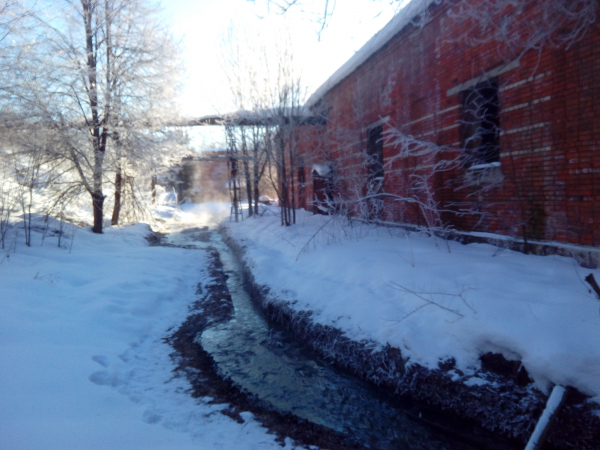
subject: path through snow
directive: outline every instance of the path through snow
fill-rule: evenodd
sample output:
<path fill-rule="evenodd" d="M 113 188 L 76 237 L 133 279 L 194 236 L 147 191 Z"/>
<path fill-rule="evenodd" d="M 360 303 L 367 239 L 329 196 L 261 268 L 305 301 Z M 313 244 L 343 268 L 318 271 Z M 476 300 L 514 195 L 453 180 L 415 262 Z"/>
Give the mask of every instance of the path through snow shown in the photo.
<path fill-rule="evenodd" d="M 13 450 L 116 449 L 281 449 L 272 436 L 253 419 L 251 413 L 241 413 L 246 422 L 242 425 L 218 412 L 227 405 L 213 405 L 190 397 L 188 380 L 173 377 L 172 348 L 163 342 L 169 330 L 185 321 L 198 282 L 206 276 L 204 251 L 149 246 L 144 238 L 150 230 L 146 224 L 107 229 L 104 235 L 91 234 L 90 228 L 81 229 L 75 234 L 73 246 L 67 239 L 65 248 L 57 248 L 55 238 L 48 238 L 40 245 L 40 234 L 34 233 L 33 247 L 25 247 L 19 241 L 16 252 L 0 263 L 0 448 Z M 193 219 L 192 227 L 203 224 L 226 211 L 223 205 L 215 205 L 212 216 L 160 213 L 172 223 Z"/>

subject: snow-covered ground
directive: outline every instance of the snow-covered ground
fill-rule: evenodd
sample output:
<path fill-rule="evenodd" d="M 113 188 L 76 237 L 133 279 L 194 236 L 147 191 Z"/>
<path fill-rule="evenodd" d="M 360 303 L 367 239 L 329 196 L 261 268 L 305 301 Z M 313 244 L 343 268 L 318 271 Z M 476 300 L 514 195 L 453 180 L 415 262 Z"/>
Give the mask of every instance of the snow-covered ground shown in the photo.
<path fill-rule="evenodd" d="M 246 247 L 246 259 L 259 284 L 268 285 L 275 297 L 292 302 L 295 309 L 314 311 L 313 320 L 337 327 L 354 340 L 366 339 L 400 348 L 405 358 L 430 368 L 437 368 L 440 360 L 455 357 L 459 369 L 468 374 L 480 366 L 479 357 L 486 352 L 501 353 L 510 360 L 521 360 L 539 388 L 548 393 L 553 384 L 573 386 L 600 401 L 600 304 L 583 279 L 591 272 L 600 280 L 600 271 L 581 268 L 572 259 L 558 256 L 531 256 L 482 244 L 463 245 L 397 229 L 379 228 L 357 225 L 349 226 L 342 220 L 299 211 L 296 226 L 283 227 L 274 208 L 273 213 L 239 223 L 226 222 L 231 236 Z M 484 379 L 470 378 L 468 384 L 486 384 Z"/>
<path fill-rule="evenodd" d="M 211 405 L 188 395 L 188 381 L 173 377 L 172 349 L 161 340 L 184 321 L 198 282 L 206 278 L 203 251 L 147 246 L 148 224 L 109 228 L 100 236 L 83 227 L 57 247 L 56 237 L 47 236 L 41 246 L 41 234 L 36 232 L 31 248 L 19 243 L 15 252 L 0 256 L 0 449 L 264 449 L 281 447 L 245 412 L 246 423 L 239 424 L 218 412 L 225 405 Z M 540 388 L 548 391 L 552 384 L 571 385 L 600 400 L 600 304 L 582 279 L 591 271 L 600 280 L 600 271 L 580 268 L 570 258 L 528 256 L 486 245 L 447 243 L 419 234 L 381 228 L 349 227 L 336 220 L 299 211 L 297 226 L 282 227 L 275 207 L 258 218 L 236 223 L 228 222 L 229 205 L 213 204 L 183 205 L 181 210 L 163 206 L 156 211 L 157 226 L 172 227 L 227 224 L 230 234 L 246 247 L 246 257 L 259 283 L 269 285 L 276 297 L 294 302 L 295 308 L 315 311 L 314 320 L 340 328 L 355 340 L 368 339 L 402 348 L 403 355 L 425 366 L 436 367 L 439 360 L 454 356 L 458 367 L 467 373 L 477 366 L 480 354 L 491 351 L 522 360 Z"/>
<path fill-rule="evenodd" d="M 0 252 L 0 447 L 12 450 L 119 449 L 257 449 L 282 448 L 252 418 L 251 413 L 242 413 L 247 422 L 240 424 L 217 412 L 226 405 L 212 405 L 187 395 L 190 386 L 186 380 L 173 377 L 172 349 L 162 341 L 171 327 L 178 327 L 185 319 L 198 282 L 206 278 L 204 251 L 149 246 L 144 238 L 149 230 L 148 224 L 107 228 L 104 235 L 95 235 L 87 228 L 78 229 L 73 239 L 64 239 L 59 249 L 56 237 L 46 237 L 42 246 L 40 233 L 33 232 L 33 246 L 27 247 L 19 240 L 15 253 Z M 190 227 L 211 222 L 229 213 L 227 205 L 210 204 L 202 206 L 187 206 L 188 212 L 162 208 L 156 214 L 171 223 L 191 220 Z"/>

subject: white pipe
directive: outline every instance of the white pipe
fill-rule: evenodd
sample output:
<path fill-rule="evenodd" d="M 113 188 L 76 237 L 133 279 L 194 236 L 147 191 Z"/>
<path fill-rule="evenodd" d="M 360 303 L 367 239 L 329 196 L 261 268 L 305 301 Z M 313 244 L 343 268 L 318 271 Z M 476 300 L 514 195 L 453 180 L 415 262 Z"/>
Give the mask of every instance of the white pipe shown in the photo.
<path fill-rule="evenodd" d="M 562 404 L 564 399 L 566 390 L 562 387 L 557 385 L 554 387 L 543 412 L 538 421 L 534 431 L 531 436 L 525 450 L 537 450 L 543 442 L 542 437 L 546 435 L 549 426 L 553 417 Z"/>

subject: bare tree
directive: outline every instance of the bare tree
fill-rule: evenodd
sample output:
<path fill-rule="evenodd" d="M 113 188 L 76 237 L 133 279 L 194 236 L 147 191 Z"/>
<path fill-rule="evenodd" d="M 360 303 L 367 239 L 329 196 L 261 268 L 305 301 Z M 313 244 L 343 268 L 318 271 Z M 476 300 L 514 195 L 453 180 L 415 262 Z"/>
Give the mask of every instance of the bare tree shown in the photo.
<path fill-rule="evenodd" d="M 298 131 L 306 112 L 303 105 L 306 93 L 294 64 L 291 42 L 289 36 L 272 46 L 259 40 L 253 41 L 242 33 L 236 34 L 231 27 L 224 39 L 223 52 L 225 57 L 224 68 L 229 80 L 234 106 L 238 111 L 232 119 L 228 130 L 230 141 L 235 143 L 235 148 L 241 155 L 241 162 L 246 180 L 246 194 L 251 215 L 254 200 L 254 212 L 258 212 L 259 182 L 265 173 L 278 196 L 282 214 L 282 224 L 289 225 L 295 222 L 295 210 L 297 203 L 295 198 L 293 173 L 296 167 L 299 137 Z"/>
<path fill-rule="evenodd" d="M 317 6 L 316 11 L 312 3 L 308 9 L 306 3 L 304 0 L 264 0 L 268 12 L 272 11 L 282 15 L 288 13 L 291 9 L 298 8 L 302 13 L 311 15 L 318 26 L 317 31 L 319 37 L 329 23 L 336 7 L 336 0 L 323 0 L 321 5 Z M 255 0 L 248 0 L 251 1 L 255 4 Z"/>
<path fill-rule="evenodd" d="M 287 64 L 282 64 L 280 78 L 282 83 L 278 87 L 278 94 L 276 106 L 274 109 L 279 123 L 276 132 L 274 143 L 271 147 L 273 155 L 272 159 L 277 169 L 277 184 L 281 213 L 282 225 L 288 226 L 295 223 L 296 219 L 297 200 L 295 196 L 295 174 L 298 164 L 298 153 L 301 129 L 305 115 L 304 102 L 306 94 L 299 79 L 294 77 L 287 69 Z"/>
<path fill-rule="evenodd" d="M 22 35 L 26 26 L 25 20 L 28 12 L 18 0 L 7 0 L 0 5 L 0 96 L 13 81 L 9 74 L 13 74 L 18 60 L 27 49 L 21 41 L 17 44 L 12 37 Z M 15 189 L 14 162 L 11 155 L 6 146 L 7 138 L 6 122 L 14 122 L 15 114 L 4 104 L 0 103 L 0 131 L 3 136 L 3 141 L 0 145 L 0 247 L 4 250 L 7 244 L 8 233 L 11 228 L 11 217 L 16 210 L 18 200 Z"/>
<path fill-rule="evenodd" d="M 16 208 L 17 202 L 17 198 L 15 194 L 14 183 L 10 182 L 13 180 L 13 166 L 11 163 L 9 156 L 3 152 L 0 155 L 0 245 L 3 250 L 6 248 L 7 238 L 8 232 L 11 227 L 10 222 L 11 217 Z"/>
<path fill-rule="evenodd" d="M 49 2 L 34 12 L 38 30 L 43 30 L 44 40 L 36 43 L 36 52 L 28 54 L 25 63 L 20 68 L 24 75 L 21 80 L 5 90 L 7 100 L 30 122 L 56 131 L 61 136 L 61 144 L 54 149 L 56 158 L 68 164 L 87 193 L 91 196 L 94 221 L 93 232 L 102 233 L 105 193 L 104 187 L 111 169 L 115 170 L 117 192 L 123 178 L 120 162 L 131 153 L 120 153 L 124 134 L 144 133 L 155 124 L 166 122 L 173 109 L 171 102 L 177 66 L 177 49 L 169 33 L 158 21 L 157 12 L 141 0 L 66 0 L 59 2 Z M 116 163 L 112 167 L 107 162 Z"/>
<path fill-rule="evenodd" d="M 545 48 L 568 48 L 582 37 L 594 21 L 598 4 L 597 0 L 550 0 L 538 1 L 514 0 L 485 0 L 477 2 L 470 0 L 461 0 L 449 10 L 449 17 L 466 26 L 463 35 L 453 38 L 458 41 L 468 42 L 471 46 L 495 41 L 500 56 L 507 61 L 518 59 L 528 52 L 533 51 L 541 52 Z"/>
<path fill-rule="evenodd" d="M 307 18 L 316 25 L 316 33 L 319 40 L 332 21 L 333 21 L 336 15 L 337 0 L 322 0 L 318 1 L 296 0 L 247 0 L 265 7 L 263 15 L 274 14 L 283 15 L 300 14 L 303 18 Z M 422 0 L 355 0 L 352 4 L 352 8 L 362 11 L 368 9 L 374 18 L 388 12 L 397 13 L 412 2 L 422 2 Z M 422 26 L 429 21 L 429 12 L 425 9 L 413 18 L 413 23 L 418 26 Z M 444 0 L 436 0 L 438 4 Z"/>
<path fill-rule="evenodd" d="M 259 124 L 258 116 L 255 111 L 251 119 L 245 121 L 246 109 L 253 108 L 256 101 L 256 92 L 260 89 L 257 85 L 258 64 L 254 58 L 260 58 L 262 48 L 254 42 L 243 32 L 237 32 L 231 22 L 221 41 L 222 67 L 228 80 L 232 99 L 232 104 L 235 111 L 226 127 L 229 154 L 236 159 L 230 162 L 236 166 L 230 169 L 239 173 L 238 163 L 242 163 L 243 173 L 245 178 L 246 196 L 248 203 L 248 214 L 253 216 L 253 198 L 255 191 L 252 186 L 258 185 L 258 180 L 253 181 L 250 166 L 257 165 L 259 161 L 250 162 L 250 151 L 254 149 L 260 149 L 261 136 L 257 135 Z M 243 186 L 237 186 L 238 179 L 231 181 L 237 185 L 230 187 L 234 193 L 234 207 L 237 208 L 237 202 L 241 200 L 237 197 L 239 193 L 237 189 Z M 255 132 L 249 132 L 251 128 Z"/>
<path fill-rule="evenodd" d="M 19 61 L 25 57 L 32 50 L 33 46 L 31 41 L 22 39 L 26 34 L 30 34 L 32 26 L 31 19 L 34 7 L 27 8 L 21 0 L 5 0 L 0 6 L 0 66 L 1 70 L 0 77 L 1 82 L 0 89 L 11 84 L 10 74 L 15 70 Z"/>
<path fill-rule="evenodd" d="M 116 225 L 123 221 L 135 221 L 149 218 L 148 206 L 152 204 L 156 196 L 156 176 L 167 168 L 180 162 L 182 157 L 190 153 L 188 137 L 186 133 L 178 128 L 166 127 L 162 129 L 148 130 L 123 127 L 117 127 L 111 137 L 110 146 L 112 150 L 108 163 L 110 173 L 114 173 L 114 200 L 111 224 Z"/>

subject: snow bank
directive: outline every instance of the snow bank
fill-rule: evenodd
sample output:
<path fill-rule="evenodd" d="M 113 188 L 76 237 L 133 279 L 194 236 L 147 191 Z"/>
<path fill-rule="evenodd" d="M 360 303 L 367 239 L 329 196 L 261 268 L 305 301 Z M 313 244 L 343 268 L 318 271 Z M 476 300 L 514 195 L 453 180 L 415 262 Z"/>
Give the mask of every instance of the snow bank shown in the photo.
<path fill-rule="evenodd" d="M 435 369 L 440 361 L 455 357 L 457 368 L 468 374 L 480 368 L 480 356 L 488 352 L 501 353 L 509 360 L 521 360 L 539 388 L 547 393 L 553 384 L 575 387 L 589 396 L 600 396 L 600 327 L 599 304 L 582 279 L 591 270 L 579 267 L 572 259 L 558 256 L 542 257 L 522 254 L 484 244 L 461 245 L 418 234 L 363 226 L 346 226 L 339 220 L 298 211 L 298 225 L 283 228 L 276 212 L 272 215 L 239 223 L 225 222 L 232 237 L 246 247 L 246 263 L 252 268 L 257 283 L 270 286 L 275 297 L 291 301 L 293 309 L 314 311 L 313 321 L 340 329 L 356 342 L 365 339 L 401 349 L 403 356 L 420 365 Z M 594 270 L 595 277 L 600 277 L 600 271 Z"/>

